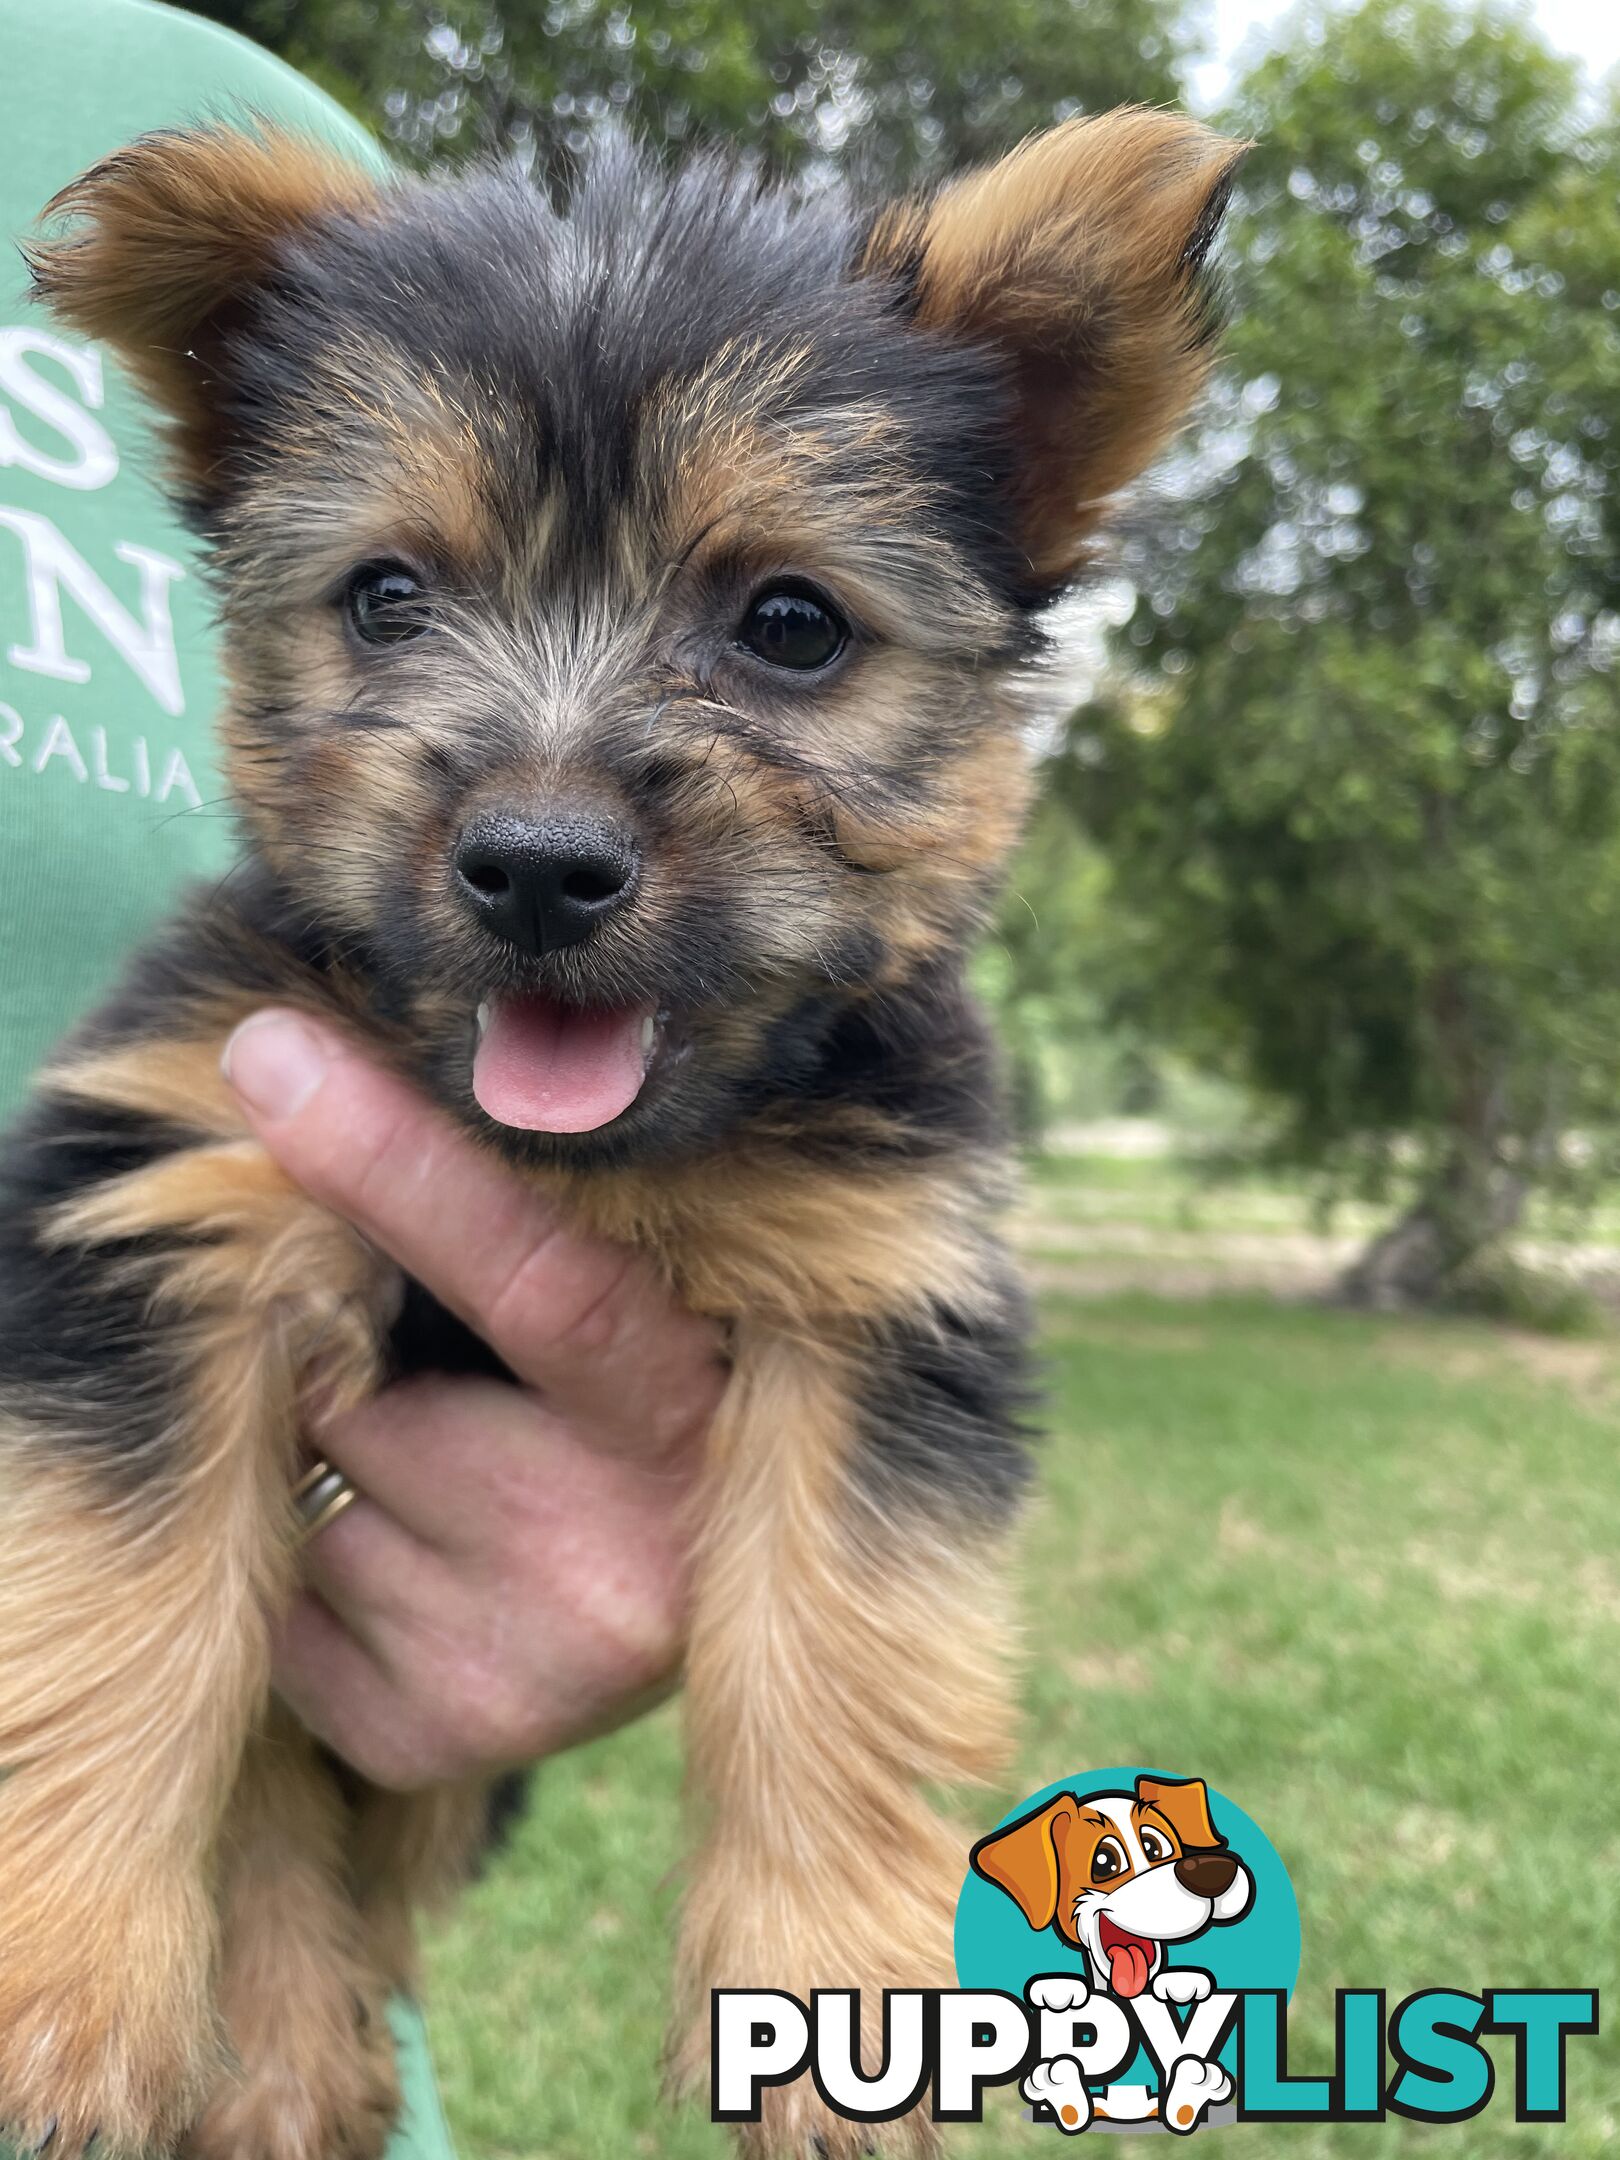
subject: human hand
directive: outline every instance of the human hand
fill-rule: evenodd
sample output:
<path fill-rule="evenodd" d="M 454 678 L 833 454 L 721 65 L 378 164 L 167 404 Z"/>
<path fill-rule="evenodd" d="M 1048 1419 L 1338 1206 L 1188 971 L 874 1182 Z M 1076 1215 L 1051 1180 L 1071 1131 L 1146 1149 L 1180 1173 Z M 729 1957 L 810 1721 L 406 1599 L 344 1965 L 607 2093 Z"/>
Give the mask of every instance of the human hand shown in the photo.
<path fill-rule="evenodd" d="M 319 1431 L 320 1452 L 353 1482 L 360 1497 L 307 1546 L 307 1584 L 277 1634 L 275 1686 L 311 1730 L 375 1784 L 401 1790 L 502 1769 L 558 1750 L 632 1716 L 666 1686 L 679 1659 L 687 1584 L 685 1525 L 703 1438 L 725 1381 L 715 1332 L 678 1307 L 637 1256 L 562 1229 L 549 1205 L 399 1080 L 372 1064 L 336 1033 L 301 1015 L 272 1010 L 246 1021 L 226 1048 L 226 1073 L 259 1140 L 294 1182 L 353 1224 L 493 1347 L 521 1382 L 424 1376 L 400 1383 Z"/>

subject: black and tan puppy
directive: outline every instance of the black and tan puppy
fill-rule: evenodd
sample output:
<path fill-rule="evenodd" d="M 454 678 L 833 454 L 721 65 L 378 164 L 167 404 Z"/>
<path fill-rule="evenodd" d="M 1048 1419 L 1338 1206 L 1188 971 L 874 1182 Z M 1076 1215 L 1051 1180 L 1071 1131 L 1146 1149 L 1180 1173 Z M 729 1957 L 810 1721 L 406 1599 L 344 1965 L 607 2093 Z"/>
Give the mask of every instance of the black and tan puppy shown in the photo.
<path fill-rule="evenodd" d="M 962 978 L 1027 790 L 1019 679 L 1107 504 L 1175 427 L 1205 371 L 1203 267 L 1236 152 L 1183 118 L 1135 110 L 1063 127 L 928 199 L 862 216 L 837 197 L 799 203 L 710 162 L 669 181 L 622 149 L 597 157 L 562 208 L 516 176 L 380 185 L 290 141 L 210 129 L 145 138 L 69 188 L 32 268 L 61 321 L 113 348 L 166 417 L 175 490 L 211 550 L 228 645 L 224 743 L 245 865 L 187 909 L 119 998 L 63 1052 L 8 1150 L 0 1225 L 0 2115 L 30 2137 L 258 2160 L 375 2155 L 393 2106 L 381 2006 L 409 1968 L 410 1909 L 454 1881 L 483 1832 L 483 1791 L 392 1797 L 344 1778 L 268 1703 L 266 1633 L 297 1568 L 292 1482 L 304 1386 L 355 1399 L 385 1375 L 477 1350 L 248 1142 L 217 1068 L 227 1033 L 266 1000 L 331 1019 L 430 1092 L 584 1227 L 649 1251 L 687 1301 L 728 1326 L 733 1375 L 712 1437 L 686 1691 L 696 1829 L 681 1939 L 677 2069 L 699 2071 L 714 1986 L 850 1987 L 949 1984 L 949 1920 L 966 1850 L 919 1794 L 994 1766 L 1006 1703 L 999 1542 L 1020 1483 L 1021 1303 L 993 1225 L 1004 1179 L 988 1044 Z M 928 2144 L 926 2124 L 855 2129 L 798 2085 L 770 2095 L 758 2149 Z"/>

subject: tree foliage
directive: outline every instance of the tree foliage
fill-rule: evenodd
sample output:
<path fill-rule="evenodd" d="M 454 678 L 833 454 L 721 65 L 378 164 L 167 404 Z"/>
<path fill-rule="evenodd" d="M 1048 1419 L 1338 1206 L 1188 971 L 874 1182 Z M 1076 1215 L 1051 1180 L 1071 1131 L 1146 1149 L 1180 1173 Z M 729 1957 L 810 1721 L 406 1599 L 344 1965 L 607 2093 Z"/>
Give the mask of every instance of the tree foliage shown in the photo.
<path fill-rule="evenodd" d="M 1176 96 L 1176 0 L 912 0 L 901 8 L 865 0 L 464 0 L 201 0 L 200 10 L 259 40 L 314 76 L 411 154 L 454 157 L 495 148 L 545 155 L 579 145 L 602 123 L 616 116 L 653 141 L 677 145 L 714 138 L 766 154 L 779 168 L 796 169 L 818 159 L 857 166 L 875 180 L 897 181 L 998 151 L 1030 130 L 1072 111 Z"/>
<path fill-rule="evenodd" d="M 1311 11 L 1242 87 L 1232 121 L 1256 140 L 1233 233 L 1236 310 L 1224 379 L 1171 477 L 1173 500 L 1132 560 L 1140 595 L 1124 639 L 1136 679 L 1077 718 L 1067 792 L 1110 857 L 1117 900 L 1133 925 L 1125 989 L 1163 1034 L 1260 1091 L 1304 1160 L 1377 1167 L 1415 1144 L 1425 1180 L 1421 1207 L 1374 1255 L 1361 1286 L 1411 1294 L 1455 1277 L 1556 1163 L 1571 1127 L 1612 1122 L 1620 1043 L 1613 946 L 1620 914 L 1620 196 L 1615 115 L 1583 121 L 1574 69 L 1546 49 L 1520 14 L 1426 0 L 1371 0 L 1352 13 Z"/>

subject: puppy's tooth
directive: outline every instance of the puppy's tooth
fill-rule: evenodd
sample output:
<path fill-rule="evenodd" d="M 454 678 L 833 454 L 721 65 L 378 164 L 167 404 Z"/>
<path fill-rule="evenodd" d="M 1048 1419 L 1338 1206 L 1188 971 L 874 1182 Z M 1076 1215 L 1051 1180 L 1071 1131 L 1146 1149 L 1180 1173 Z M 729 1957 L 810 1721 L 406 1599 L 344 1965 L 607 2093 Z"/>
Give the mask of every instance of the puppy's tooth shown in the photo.
<path fill-rule="evenodd" d="M 645 1064 L 650 1062 L 657 1044 L 658 1032 L 658 1022 L 656 1016 L 649 1014 L 642 1022 L 640 1037 L 640 1049 Z"/>
<path fill-rule="evenodd" d="M 476 1010 L 475 1019 L 477 1034 L 481 1038 L 487 1030 L 490 1018 L 490 1002 L 486 1000 L 480 1002 Z"/>

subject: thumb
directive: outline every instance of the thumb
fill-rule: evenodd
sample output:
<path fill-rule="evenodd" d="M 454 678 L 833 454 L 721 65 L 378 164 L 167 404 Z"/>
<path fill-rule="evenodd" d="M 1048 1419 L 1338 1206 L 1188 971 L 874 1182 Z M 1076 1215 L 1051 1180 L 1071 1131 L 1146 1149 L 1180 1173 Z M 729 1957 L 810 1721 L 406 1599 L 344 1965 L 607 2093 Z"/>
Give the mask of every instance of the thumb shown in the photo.
<path fill-rule="evenodd" d="M 227 1044 L 222 1067 L 257 1137 L 291 1179 L 358 1229 L 486 1341 L 515 1373 L 535 1386 L 555 1390 L 583 1358 L 598 1368 L 624 1338 L 635 1340 L 638 1357 L 671 1347 L 648 1342 L 650 1308 L 665 1330 L 684 1331 L 701 1339 L 701 1362 L 710 1360 L 707 1330 L 678 1310 L 627 1250 L 568 1230 L 548 1201 L 399 1078 L 367 1059 L 338 1031 L 302 1013 L 271 1008 L 243 1022 Z"/>

